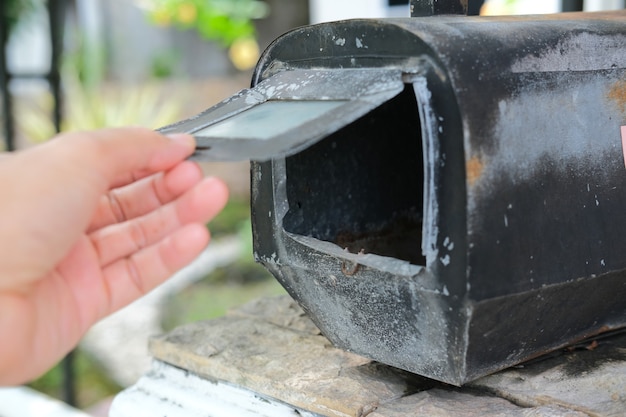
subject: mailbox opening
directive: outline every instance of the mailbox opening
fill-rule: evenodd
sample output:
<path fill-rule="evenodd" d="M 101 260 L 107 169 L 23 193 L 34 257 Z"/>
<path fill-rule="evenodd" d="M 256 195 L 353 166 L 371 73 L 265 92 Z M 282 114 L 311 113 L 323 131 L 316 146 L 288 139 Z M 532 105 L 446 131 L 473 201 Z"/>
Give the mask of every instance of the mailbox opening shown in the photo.
<path fill-rule="evenodd" d="M 413 85 L 407 84 L 399 95 L 314 145 L 286 159 L 287 197 L 289 209 L 283 220 L 283 227 L 288 232 L 334 243 L 352 253 L 367 253 L 391 257 L 424 266 L 426 261 L 421 249 L 422 226 L 424 207 L 424 168 L 420 121 Z"/>

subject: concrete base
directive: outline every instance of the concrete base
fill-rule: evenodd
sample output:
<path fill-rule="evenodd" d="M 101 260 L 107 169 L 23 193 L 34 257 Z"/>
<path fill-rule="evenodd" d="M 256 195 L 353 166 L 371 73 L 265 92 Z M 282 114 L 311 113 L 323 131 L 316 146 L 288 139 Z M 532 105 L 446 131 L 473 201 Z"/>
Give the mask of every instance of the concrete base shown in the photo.
<path fill-rule="evenodd" d="M 25 386 L 19 386 L 17 387 L 0 387 L 0 416 L 5 417 L 90 417 L 92 416 L 71 407 L 65 403 Z"/>
<path fill-rule="evenodd" d="M 152 371 L 114 400 L 110 417 L 136 417 L 164 415 L 185 417 L 258 416 L 415 417 L 421 416 L 438 417 L 611 417 L 626 416 L 626 335 L 616 335 L 578 346 L 532 363 L 485 377 L 462 388 L 456 388 L 377 363 L 334 347 L 320 333 L 299 307 L 288 297 L 257 300 L 220 319 L 186 325 L 151 341 L 150 349 L 155 359 Z"/>

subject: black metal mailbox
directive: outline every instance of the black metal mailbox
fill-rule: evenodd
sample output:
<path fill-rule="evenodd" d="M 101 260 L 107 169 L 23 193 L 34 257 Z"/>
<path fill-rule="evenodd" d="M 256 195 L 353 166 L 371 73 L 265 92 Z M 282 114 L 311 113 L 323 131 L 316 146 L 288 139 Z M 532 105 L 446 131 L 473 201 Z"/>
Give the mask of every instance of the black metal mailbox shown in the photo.
<path fill-rule="evenodd" d="M 626 174 L 624 146 L 626 125 L 626 12 L 580 13 L 544 16 L 488 18 L 444 16 L 419 18 L 346 21 L 299 28 L 277 39 L 264 53 L 253 76 L 253 87 L 196 117 L 167 129 L 195 132 L 201 159 L 232 159 L 242 156 L 257 160 L 252 163 L 252 208 L 255 254 L 311 316 L 322 331 L 334 344 L 378 361 L 445 382 L 458 385 L 591 336 L 626 325 Z"/>

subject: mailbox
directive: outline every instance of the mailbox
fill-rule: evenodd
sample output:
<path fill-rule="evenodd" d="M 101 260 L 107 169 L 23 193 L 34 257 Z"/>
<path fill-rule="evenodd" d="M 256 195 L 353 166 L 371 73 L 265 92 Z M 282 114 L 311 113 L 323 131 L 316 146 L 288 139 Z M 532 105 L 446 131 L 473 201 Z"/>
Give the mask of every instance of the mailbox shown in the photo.
<path fill-rule="evenodd" d="M 277 39 L 263 54 L 253 75 L 251 87 L 193 118 L 163 130 L 192 132 L 198 139 L 197 158 L 218 160 L 251 159 L 252 214 L 255 254 L 313 319 L 325 336 L 338 346 L 392 366 L 457 385 L 626 324 L 626 166 L 626 11 L 517 17 L 435 16 L 403 19 L 351 20 L 298 28 Z"/>

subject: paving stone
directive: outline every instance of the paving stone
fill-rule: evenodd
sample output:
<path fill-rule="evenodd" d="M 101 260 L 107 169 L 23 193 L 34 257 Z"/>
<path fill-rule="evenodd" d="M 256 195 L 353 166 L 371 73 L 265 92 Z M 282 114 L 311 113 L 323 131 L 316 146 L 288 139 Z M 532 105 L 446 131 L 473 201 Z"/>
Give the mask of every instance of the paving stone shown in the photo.
<path fill-rule="evenodd" d="M 334 347 L 319 331 L 293 300 L 285 296 L 260 300 L 242 307 L 219 319 L 182 326 L 167 334 L 151 340 L 150 349 L 155 359 L 168 363 L 211 381 L 218 381 L 258 393 L 263 396 L 321 416 L 354 417 L 474 417 L 626 417 L 626 335 L 607 338 L 591 345 L 583 345 L 578 349 L 483 378 L 462 388 L 453 387 L 378 363 Z"/>
<path fill-rule="evenodd" d="M 447 390 L 437 388 L 418 393 L 381 406 L 367 417 L 419 417 L 423 416 L 434 417 L 589 417 L 585 414 L 555 406 L 547 406 L 528 408 L 519 407 L 506 400 L 496 397 L 464 392 L 460 390 Z"/>
<path fill-rule="evenodd" d="M 229 312 L 228 316 L 235 317 L 250 318 L 264 321 L 283 327 L 313 335 L 320 335 L 321 333 L 319 329 L 296 302 L 292 298 L 285 296 L 279 297 L 266 297 L 255 300 Z"/>
<path fill-rule="evenodd" d="M 415 392 L 430 386 L 430 381 L 393 368 L 374 363 L 365 358 L 333 347 L 324 336 L 312 335 L 287 329 L 260 320 L 237 317 L 225 317 L 215 320 L 182 326 L 165 336 L 151 340 L 150 349 L 155 358 L 192 372 L 203 377 L 232 383 L 262 394 L 322 415 L 335 416 L 359 416 L 372 404 L 383 403 L 409 392 Z"/>
<path fill-rule="evenodd" d="M 484 390 L 524 406 L 539 406 L 549 404 L 555 404 L 593 416 L 610 417 L 626 417 L 626 335 L 617 335 L 612 337 L 606 337 L 593 342 L 581 345 L 577 348 L 562 352 L 524 366 L 507 370 L 480 379 L 470 384 L 473 387 Z"/>

